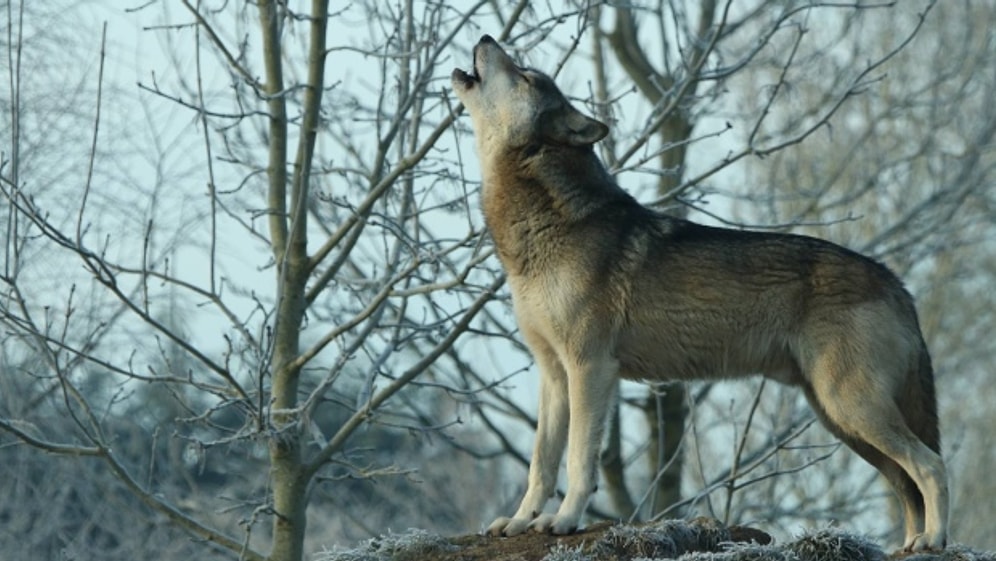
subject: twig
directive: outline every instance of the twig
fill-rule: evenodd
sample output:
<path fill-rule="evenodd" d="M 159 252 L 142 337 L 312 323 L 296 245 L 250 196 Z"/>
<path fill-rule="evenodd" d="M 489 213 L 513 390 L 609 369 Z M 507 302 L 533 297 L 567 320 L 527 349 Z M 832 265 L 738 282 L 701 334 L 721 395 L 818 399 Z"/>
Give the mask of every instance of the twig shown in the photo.
<path fill-rule="evenodd" d="M 91 188 L 94 167 L 95 163 L 103 95 L 103 75 L 105 58 L 107 22 L 105 21 L 102 27 L 102 32 L 99 62 L 96 105 L 91 146 L 85 183 L 77 217 L 76 228 L 76 245 L 82 245 L 82 233 L 85 209 Z"/>

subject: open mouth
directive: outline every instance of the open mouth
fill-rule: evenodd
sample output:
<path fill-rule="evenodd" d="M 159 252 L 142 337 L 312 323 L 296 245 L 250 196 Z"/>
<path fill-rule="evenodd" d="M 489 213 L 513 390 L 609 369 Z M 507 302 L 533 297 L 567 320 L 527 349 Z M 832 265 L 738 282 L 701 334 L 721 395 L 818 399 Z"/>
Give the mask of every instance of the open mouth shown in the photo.
<path fill-rule="evenodd" d="M 455 68 L 452 74 L 452 79 L 459 82 L 465 89 L 469 89 L 481 81 L 476 69 L 475 67 L 470 74 L 458 68 Z"/>
<path fill-rule="evenodd" d="M 458 68 L 454 69 L 452 75 L 452 79 L 454 82 L 458 82 L 466 89 L 470 89 L 476 84 L 481 82 L 481 78 L 477 68 L 477 53 L 479 45 L 474 47 L 472 58 L 473 56 L 472 68 L 470 73 L 464 71 Z"/>

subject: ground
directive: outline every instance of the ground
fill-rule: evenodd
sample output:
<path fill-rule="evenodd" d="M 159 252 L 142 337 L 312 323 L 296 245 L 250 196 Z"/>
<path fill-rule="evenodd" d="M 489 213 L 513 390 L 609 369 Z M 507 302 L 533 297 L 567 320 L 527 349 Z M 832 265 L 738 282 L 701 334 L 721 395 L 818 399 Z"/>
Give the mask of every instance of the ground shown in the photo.
<path fill-rule="evenodd" d="M 777 545 L 768 534 L 760 530 L 737 526 L 727 527 L 712 518 L 698 518 L 689 521 L 671 520 L 639 525 L 596 524 L 580 532 L 566 536 L 529 533 L 511 538 L 499 538 L 477 535 L 448 538 L 420 530 L 411 530 L 408 534 L 388 535 L 370 540 L 353 550 L 336 549 L 316 556 L 316 561 L 648 561 L 679 558 L 683 561 L 887 561 L 898 556 L 887 554 L 877 545 L 862 537 L 830 528 L 808 532 L 794 540 Z M 954 546 L 935 554 L 898 555 L 906 561 L 996 561 L 996 553 L 977 552 L 963 546 Z"/>

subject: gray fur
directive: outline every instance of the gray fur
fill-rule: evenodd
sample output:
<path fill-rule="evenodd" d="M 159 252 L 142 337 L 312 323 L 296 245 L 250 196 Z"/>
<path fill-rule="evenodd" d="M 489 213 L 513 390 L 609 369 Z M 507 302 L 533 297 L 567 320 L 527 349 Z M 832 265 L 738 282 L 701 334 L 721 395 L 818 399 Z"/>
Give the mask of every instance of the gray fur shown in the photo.
<path fill-rule="evenodd" d="M 545 74 L 518 65 L 487 35 L 474 50 L 474 72 L 453 71 L 453 88 L 471 115 L 483 174 L 482 210 L 510 284 L 518 325 L 538 364 L 541 376 L 538 427 L 525 498 L 512 518 L 499 518 L 488 528 L 491 534 L 514 535 L 530 529 L 560 534 L 575 531 L 596 483 L 597 456 L 604 424 L 619 378 L 652 379 L 728 378 L 759 374 L 800 387 L 827 428 L 883 473 L 901 499 L 906 517 L 905 550 L 942 549 L 946 541 L 948 495 L 944 462 L 941 457 L 932 369 L 911 296 L 892 272 L 874 260 L 824 240 L 796 235 L 752 232 L 708 227 L 648 210 L 618 186 L 596 156 L 592 145 L 606 135 L 609 128 L 575 109 Z M 541 513 L 555 489 L 557 470 L 566 446 L 568 489 L 557 514 Z"/>

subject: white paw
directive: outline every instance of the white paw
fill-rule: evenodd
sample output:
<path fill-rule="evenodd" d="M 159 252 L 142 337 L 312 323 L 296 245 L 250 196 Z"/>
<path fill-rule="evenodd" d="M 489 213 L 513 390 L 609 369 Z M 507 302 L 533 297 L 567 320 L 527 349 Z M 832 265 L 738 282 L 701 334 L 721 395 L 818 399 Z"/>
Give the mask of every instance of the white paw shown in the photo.
<path fill-rule="evenodd" d="M 944 551 L 946 539 L 942 536 L 930 536 L 926 533 L 920 533 L 915 536 L 904 544 L 903 551 L 910 553 L 915 552 L 938 551 Z"/>
<path fill-rule="evenodd" d="M 518 535 L 524 533 L 530 526 L 530 520 L 522 518 L 499 517 L 487 527 L 486 534 L 497 537 L 504 536 L 508 537 Z"/>
<path fill-rule="evenodd" d="M 560 515 L 548 514 L 541 514 L 529 524 L 529 529 L 535 532 L 542 533 L 547 533 L 557 535 L 564 535 L 573 533 L 577 530 L 578 522 L 576 518 L 572 517 L 565 517 Z"/>

